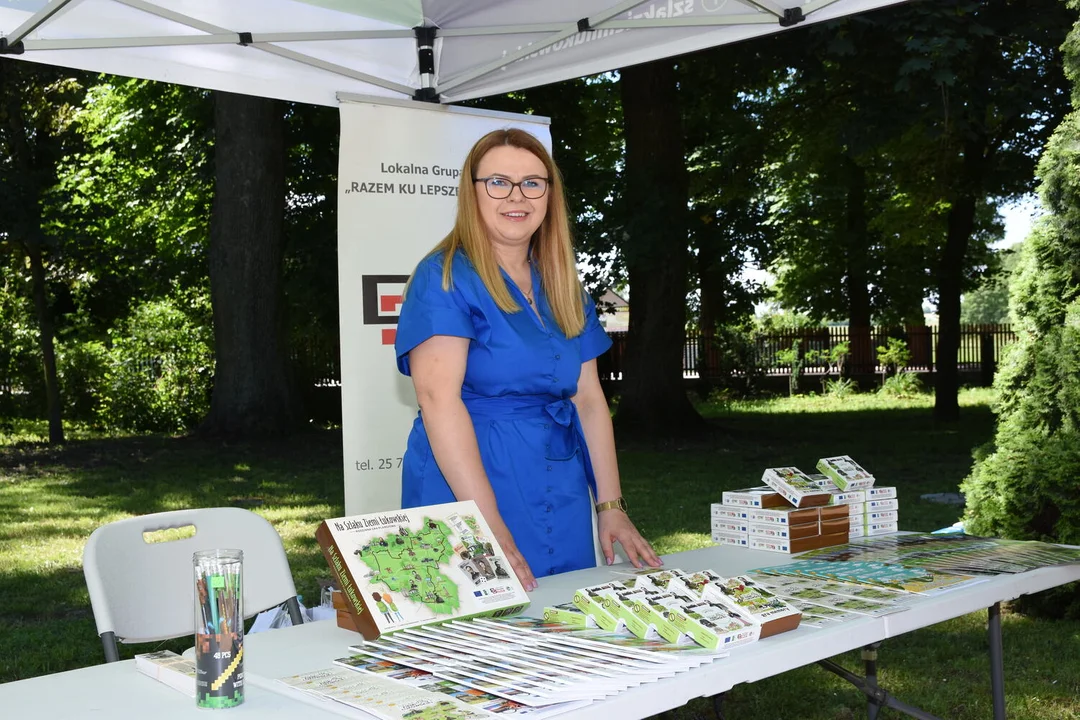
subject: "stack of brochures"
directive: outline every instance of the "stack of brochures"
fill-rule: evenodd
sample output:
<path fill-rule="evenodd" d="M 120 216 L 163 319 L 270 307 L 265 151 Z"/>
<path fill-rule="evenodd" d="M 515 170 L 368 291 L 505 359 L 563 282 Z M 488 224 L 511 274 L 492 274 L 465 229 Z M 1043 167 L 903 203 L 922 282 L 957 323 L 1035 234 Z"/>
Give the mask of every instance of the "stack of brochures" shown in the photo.
<path fill-rule="evenodd" d="M 480 618 L 398 630 L 349 649 L 350 655 L 334 660 L 335 667 L 280 679 L 283 683 L 307 695 L 333 700 L 369 712 L 377 717 L 398 720 L 419 709 L 428 712 L 423 717 L 449 717 L 466 720 L 493 712 L 506 716 L 550 717 L 607 698 L 631 688 L 669 678 L 728 654 L 692 645 L 680 645 L 596 629 L 577 628 L 529 618 L 490 619 Z"/>
<path fill-rule="evenodd" d="M 875 478 L 847 455 L 820 459 L 816 466 L 822 473 L 807 474 L 794 467 L 769 468 L 763 473 L 763 486 L 723 492 L 722 502 L 711 505 L 711 529 L 713 543 L 784 553 L 797 553 L 845 543 L 852 538 L 897 532 L 898 509 L 895 487 L 875 487 Z"/>
<path fill-rule="evenodd" d="M 643 570 L 603 584 L 579 589 L 575 594 L 572 606 L 561 605 L 545 609 L 545 618 L 578 627 L 598 627 L 609 632 L 628 633 L 637 638 L 663 640 L 676 645 L 698 645 L 711 649 L 729 648 L 798 627 L 800 615 L 798 611 L 745 576 L 725 578 L 709 570 L 690 573 L 677 569 Z"/>

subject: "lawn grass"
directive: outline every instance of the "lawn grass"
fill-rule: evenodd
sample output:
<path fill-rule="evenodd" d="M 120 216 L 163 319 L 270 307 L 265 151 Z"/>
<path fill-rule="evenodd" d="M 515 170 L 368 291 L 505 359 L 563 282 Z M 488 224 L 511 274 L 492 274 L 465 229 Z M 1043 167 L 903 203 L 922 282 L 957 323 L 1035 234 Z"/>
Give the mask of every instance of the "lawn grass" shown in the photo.
<path fill-rule="evenodd" d="M 185 438 L 150 437 L 98 438 L 77 428 L 66 445 L 52 450 L 39 442 L 43 428 L 25 425 L 0 440 L 0 599 L 0 682 L 94 664 L 102 660 L 80 565 L 85 539 L 96 526 L 122 517 L 176 508 L 224 505 L 257 498 L 262 504 L 252 509 L 271 520 L 283 537 L 300 593 L 317 598 L 317 578 L 328 574 L 312 535 L 319 520 L 343 513 L 340 432 L 315 431 L 284 442 L 232 445 Z M 822 455 L 850 454 L 875 473 L 881 484 L 896 484 L 900 497 L 901 528 L 930 531 L 953 523 L 961 510 L 920 500 L 922 493 L 954 492 L 971 467 L 971 450 L 991 438 L 993 427 L 988 390 L 962 391 L 962 423 L 937 426 L 931 418 L 931 396 L 889 401 L 872 394 L 839 399 L 815 397 L 700 405 L 712 428 L 708 438 L 685 443 L 620 445 L 620 454 L 626 499 L 641 530 L 664 553 L 709 545 L 708 507 L 724 490 L 758 484 L 764 467 L 792 464 L 807 469 Z M 944 718 L 978 720 L 991 716 L 984 613 L 977 613 L 888 641 L 881 651 L 880 681 L 894 694 Z M 1011 717 L 1045 720 L 1080 717 L 1080 622 L 1034 620 L 1006 612 L 1003 619 L 1008 703 Z M 726 717 L 843 720 L 866 715 L 861 695 L 837 677 L 811 666 L 736 689 L 725 700 Z M 667 715 L 688 720 L 709 710 L 704 700 Z M 837 659 L 858 671 L 857 653 Z M 150 647 L 120 646 L 124 658 Z M 882 720 L 901 716 L 885 710 Z"/>

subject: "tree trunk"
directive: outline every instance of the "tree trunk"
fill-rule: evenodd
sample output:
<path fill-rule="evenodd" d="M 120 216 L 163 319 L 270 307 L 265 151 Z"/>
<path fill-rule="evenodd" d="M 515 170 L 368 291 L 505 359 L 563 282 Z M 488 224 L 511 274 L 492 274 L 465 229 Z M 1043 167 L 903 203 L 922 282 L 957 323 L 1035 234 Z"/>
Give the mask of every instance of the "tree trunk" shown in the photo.
<path fill-rule="evenodd" d="M 58 377 L 54 341 L 54 330 L 48 307 L 45 272 L 40 243 L 30 242 L 25 247 L 30 264 L 32 285 L 32 292 L 39 330 L 39 343 L 42 355 L 47 404 L 47 409 L 50 445 L 64 443 L 64 431 L 62 422 L 61 399 Z"/>
<path fill-rule="evenodd" d="M 717 327 L 725 319 L 724 312 L 725 289 L 728 277 L 717 265 L 718 252 L 715 244 L 716 236 L 705 227 L 699 235 L 697 258 L 697 273 L 699 281 L 700 301 L 699 323 L 700 341 L 700 353 L 697 359 L 700 375 L 703 380 L 714 380 L 718 375 L 716 364 L 717 353 L 712 349 Z"/>
<path fill-rule="evenodd" d="M 848 372 L 862 373 L 873 372 L 875 367 L 871 335 L 871 313 L 868 272 L 869 230 L 866 209 L 866 183 L 865 170 L 850 158 L 844 158 L 847 191 L 845 224 L 847 267 L 845 286 L 849 309 L 849 345 L 850 359 L 846 366 Z"/>
<path fill-rule="evenodd" d="M 968 191 L 961 191 L 960 197 L 953 196 L 947 219 L 947 235 L 938 270 L 938 315 L 939 329 L 935 367 L 935 395 L 934 418 L 944 421 L 955 421 L 959 419 L 958 391 L 959 387 L 958 356 L 960 332 L 961 295 L 965 256 L 975 222 L 976 198 Z"/>
<path fill-rule="evenodd" d="M 938 269 L 938 301 L 939 333 L 936 351 L 934 418 L 943 421 L 959 421 L 958 393 L 959 389 L 958 357 L 960 334 L 961 296 L 963 288 L 965 259 L 974 229 L 978 199 L 982 194 L 981 185 L 987 150 L 985 138 L 981 133 L 974 133 L 963 142 L 963 152 L 959 167 L 959 181 L 952 185 L 945 242 Z M 980 117 L 977 109 L 973 109 L 974 117 Z"/>
<path fill-rule="evenodd" d="M 616 419 L 621 432 L 656 437 L 678 437 L 701 427 L 703 422 L 688 400 L 683 379 L 687 283 L 689 266 L 687 205 L 689 189 L 674 66 L 671 60 L 661 60 L 623 69 L 620 84 L 624 117 L 628 217 L 624 246 L 631 297 L 631 307 L 623 391 Z"/>
<path fill-rule="evenodd" d="M 215 195 L 211 221 L 209 264 L 214 327 L 216 366 L 210 412 L 199 431 L 204 434 L 232 437 L 279 435 L 297 428 L 299 417 L 297 395 L 287 369 L 282 287 L 285 192 L 283 107 L 275 100 L 218 92 L 215 98 Z"/>

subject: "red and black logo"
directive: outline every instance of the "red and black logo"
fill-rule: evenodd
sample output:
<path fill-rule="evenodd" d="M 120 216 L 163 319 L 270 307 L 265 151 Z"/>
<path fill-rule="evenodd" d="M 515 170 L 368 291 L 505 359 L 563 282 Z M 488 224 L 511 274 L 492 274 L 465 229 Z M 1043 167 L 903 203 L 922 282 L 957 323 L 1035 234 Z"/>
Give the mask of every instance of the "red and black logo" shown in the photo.
<path fill-rule="evenodd" d="M 404 294 L 404 289 L 409 277 L 408 275 L 363 275 L 362 283 L 363 324 L 368 325 L 397 325 Z M 382 329 L 382 345 L 393 345 L 396 337 L 396 327 Z"/>

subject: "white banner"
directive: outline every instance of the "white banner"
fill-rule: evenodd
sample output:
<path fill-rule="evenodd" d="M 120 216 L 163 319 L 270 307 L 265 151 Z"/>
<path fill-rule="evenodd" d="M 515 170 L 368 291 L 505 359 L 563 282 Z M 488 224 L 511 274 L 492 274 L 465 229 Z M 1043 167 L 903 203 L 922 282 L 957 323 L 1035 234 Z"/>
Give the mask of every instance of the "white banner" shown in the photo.
<path fill-rule="evenodd" d="M 452 227 L 456 210 L 458 178 L 466 155 L 476 140 L 491 130 L 513 126 L 532 132 L 550 149 L 550 130 L 547 118 L 414 103 L 384 104 L 342 103 L 341 114 L 338 198 L 338 258 L 345 505 L 347 515 L 400 508 L 401 462 L 417 407 L 411 380 L 397 372 L 393 341 L 405 283 L 416 265 Z"/>

